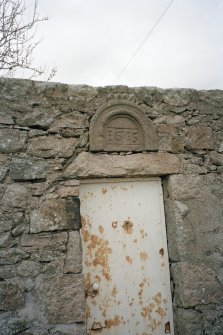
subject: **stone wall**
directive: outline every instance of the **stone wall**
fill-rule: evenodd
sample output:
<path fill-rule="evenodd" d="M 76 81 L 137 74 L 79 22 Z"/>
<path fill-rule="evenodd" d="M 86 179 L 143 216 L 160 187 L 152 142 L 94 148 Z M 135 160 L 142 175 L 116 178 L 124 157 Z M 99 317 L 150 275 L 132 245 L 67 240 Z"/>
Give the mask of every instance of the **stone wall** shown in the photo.
<path fill-rule="evenodd" d="M 85 334 L 85 302 L 82 269 L 82 255 L 80 231 L 79 179 L 93 177 L 111 177 L 160 175 L 163 179 L 164 197 L 174 312 L 175 335 L 223 335 L 223 329 L 223 167 L 223 91 L 167 90 L 152 88 L 130 88 L 123 86 L 98 88 L 21 80 L 0 79 L 0 85 L 0 182 L 1 198 L 0 249 L 0 334 L 5 335 Z M 158 152 L 145 153 L 89 153 L 89 125 L 94 114 L 103 105 L 120 99 L 133 102 L 145 111 L 148 118 L 154 122 L 159 138 Z"/>

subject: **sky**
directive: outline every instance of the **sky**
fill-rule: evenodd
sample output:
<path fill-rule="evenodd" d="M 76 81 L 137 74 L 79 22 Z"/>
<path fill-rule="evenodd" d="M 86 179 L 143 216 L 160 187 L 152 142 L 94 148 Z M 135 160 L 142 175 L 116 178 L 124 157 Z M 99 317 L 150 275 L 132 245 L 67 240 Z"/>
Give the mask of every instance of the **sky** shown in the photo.
<path fill-rule="evenodd" d="M 145 86 L 154 86 L 167 88 L 223 89 L 223 0 L 175 0 L 129 65 L 117 80 L 117 77 L 171 1 L 166 0 L 38 0 L 38 12 L 43 16 L 47 15 L 49 20 L 38 25 L 35 38 L 41 40 L 33 55 L 35 65 L 44 65 L 46 69 L 46 74 L 38 79 L 45 80 L 52 66 L 57 68 L 57 72 L 52 81 L 74 84 L 84 84 L 96 86 L 114 85 Z M 33 0 L 27 0 L 29 4 Z"/>

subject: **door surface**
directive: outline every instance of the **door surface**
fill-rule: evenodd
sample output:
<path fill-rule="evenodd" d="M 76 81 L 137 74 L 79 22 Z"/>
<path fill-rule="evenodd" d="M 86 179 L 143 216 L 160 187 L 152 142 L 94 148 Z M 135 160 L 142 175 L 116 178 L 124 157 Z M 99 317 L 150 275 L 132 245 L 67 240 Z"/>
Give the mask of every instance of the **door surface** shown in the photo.
<path fill-rule="evenodd" d="M 88 334 L 115 335 L 154 335 L 173 334 L 172 311 L 169 277 L 169 271 L 165 227 L 162 190 L 159 178 L 155 179 L 118 181 L 120 180 L 92 181 L 81 184 L 80 191 L 82 223 L 83 263 L 83 270 L 85 277 L 85 289 L 87 300 L 86 314 Z"/>

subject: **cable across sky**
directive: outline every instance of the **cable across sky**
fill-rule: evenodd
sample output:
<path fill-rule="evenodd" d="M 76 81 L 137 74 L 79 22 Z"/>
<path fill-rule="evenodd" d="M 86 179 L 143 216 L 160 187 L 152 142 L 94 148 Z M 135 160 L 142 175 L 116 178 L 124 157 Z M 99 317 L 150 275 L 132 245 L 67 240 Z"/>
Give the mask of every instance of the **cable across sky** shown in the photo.
<path fill-rule="evenodd" d="M 172 4 L 175 0 L 171 0 L 167 7 L 165 9 L 161 14 L 152 27 L 146 36 L 136 49 L 133 54 L 129 60 L 119 73 L 115 80 L 114 80 L 113 84 L 115 84 L 117 81 L 125 71 L 129 65 L 133 60 L 142 47 L 151 35 L 154 30 L 157 26 L 168 10 Z"/>

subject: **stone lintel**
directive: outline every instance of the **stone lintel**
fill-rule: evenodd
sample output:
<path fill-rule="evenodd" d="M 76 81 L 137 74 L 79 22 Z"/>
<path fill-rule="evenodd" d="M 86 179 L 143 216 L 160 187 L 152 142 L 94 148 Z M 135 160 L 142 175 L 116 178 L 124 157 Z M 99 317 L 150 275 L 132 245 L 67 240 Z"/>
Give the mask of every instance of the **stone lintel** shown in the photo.
<path fill-rule="evenodd" d="M 129 155 L 119 155 L 97 154 L 86 152 L 82 152 L 77 157 L 66 169 L 64 173 L 64 178 L 71 178 L 76 177 L 80 178 L 113 177 L 122 177 L 145 176 L 157 176 L 180 173 L 180 160 L 177 155 L 166 153 L 141 153 Z"/>

